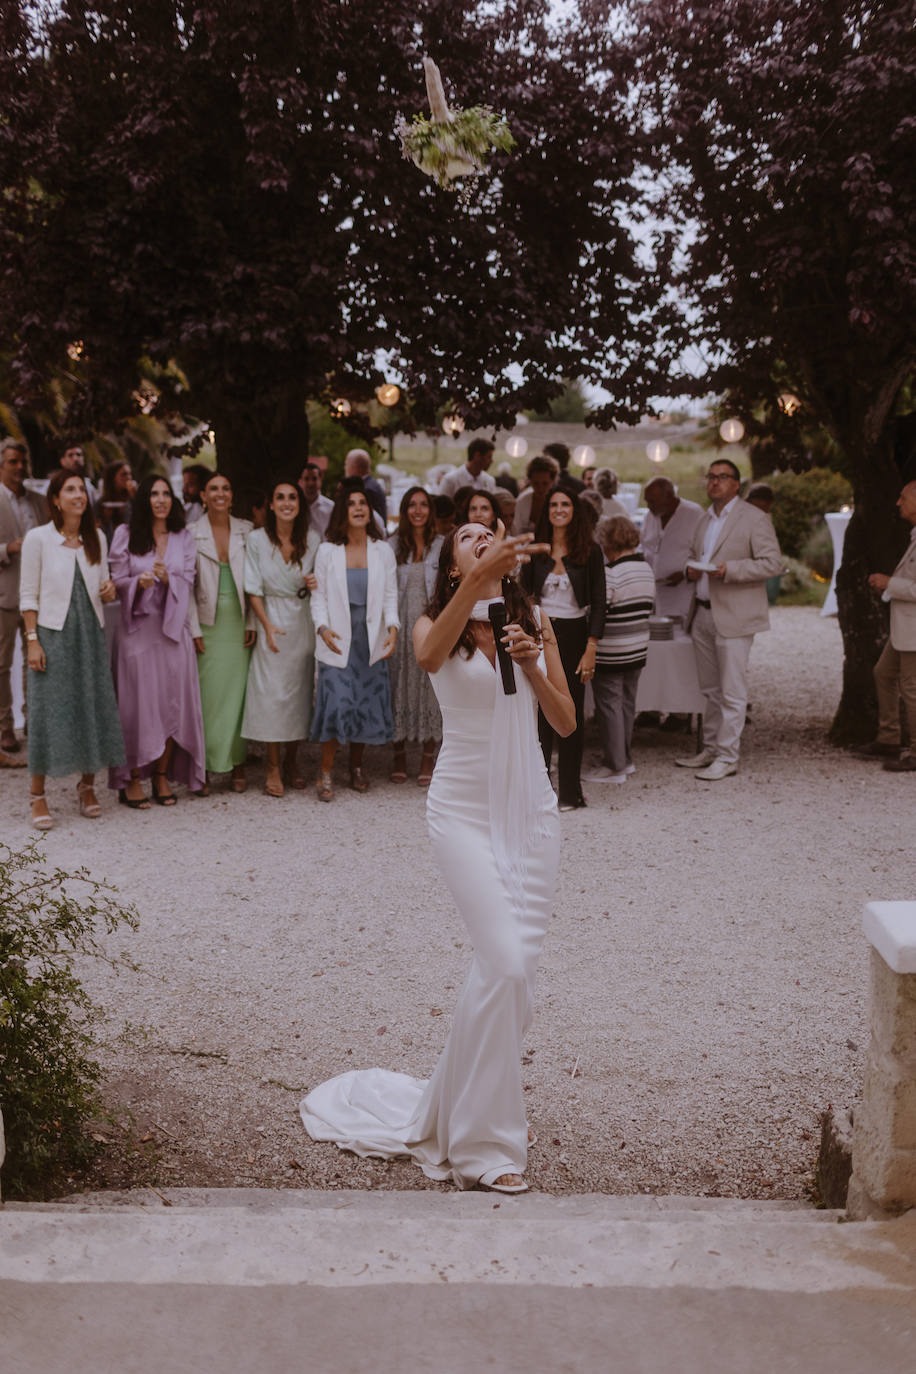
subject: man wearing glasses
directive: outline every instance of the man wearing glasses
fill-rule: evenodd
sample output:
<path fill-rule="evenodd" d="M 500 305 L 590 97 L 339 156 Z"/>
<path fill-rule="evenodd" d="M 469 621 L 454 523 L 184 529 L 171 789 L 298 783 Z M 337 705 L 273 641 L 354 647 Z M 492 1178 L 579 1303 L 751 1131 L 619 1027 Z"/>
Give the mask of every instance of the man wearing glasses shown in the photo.
<path fill-rule="evenodd" d="M 693 757 L 677 759 L 677 765 L 695 770 L 695 778 L 715 782 L 736 773 L 747 704 L 747 668 L 754 634 L 769 628 L 766 579 L 782 571 L 782 557 L 770 517 L 739 498 L 740 472 L 729 459 L 717 459 L 711 464 L 706 478 L 711 505 L 696 525 L 685 576 L 694 584 L 695 597 L 691 629 L 700 688 L 706 703 L 704 715 L 704 749 Z"/>

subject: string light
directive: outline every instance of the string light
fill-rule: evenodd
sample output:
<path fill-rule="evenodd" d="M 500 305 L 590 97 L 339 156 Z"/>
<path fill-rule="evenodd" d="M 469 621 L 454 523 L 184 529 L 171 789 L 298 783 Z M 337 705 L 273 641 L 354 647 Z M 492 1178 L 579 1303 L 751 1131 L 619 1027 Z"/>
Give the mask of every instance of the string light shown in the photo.
<path fill-rule="evenodd" d="M 457 414 L 451 414 L 443 417 L 441 424 L 443 432 L 450 437 L 455 438 L 463 432 L 465 428 L 465 423 L 462 417 Z"/>

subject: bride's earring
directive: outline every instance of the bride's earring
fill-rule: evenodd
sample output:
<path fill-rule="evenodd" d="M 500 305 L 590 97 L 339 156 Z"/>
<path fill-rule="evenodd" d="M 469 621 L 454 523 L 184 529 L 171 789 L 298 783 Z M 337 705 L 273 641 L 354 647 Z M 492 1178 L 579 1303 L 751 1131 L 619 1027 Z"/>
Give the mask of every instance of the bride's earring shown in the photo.
<path fill-rule="evenodd" d="M 460 578 L 456 575 L 450 574 L 448 578 L 448 585 L 451 591 L 456 590 L 460 582 Z"/>

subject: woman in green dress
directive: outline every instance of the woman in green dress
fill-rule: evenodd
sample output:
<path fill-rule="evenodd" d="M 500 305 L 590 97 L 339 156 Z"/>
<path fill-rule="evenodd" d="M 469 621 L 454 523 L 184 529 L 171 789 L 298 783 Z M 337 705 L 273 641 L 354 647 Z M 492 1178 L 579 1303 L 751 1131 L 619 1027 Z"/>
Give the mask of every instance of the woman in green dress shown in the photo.
<path fill-rule="evenodd" d="M 53 826 L 45 795 L 45 778 L 79 773 L 78 794 L 81 815 L 94 820 L 102 814 L 94 789 L 94 774 L 101 768 L 124 764 L 125 752 L 105 640 L 103 603 L 115 600 L 116 590 L 109 574 L 105 536 L 95 526 L 83 477 L 60 470 L 51 477 L 47 495 L 52 522 L 32 529 L 24 537 L 21 555 L 20 607 L 25 624 L 29 664 L 28 737 L 32 824 L 43 831 Z"/>
<path fill-rule="evenodd" d="M 197 575 L 189 615 L 198 660 L 207 772 L 232 774 L 232 789 L 238 793 L 246 790 L 245 762 L 247 747 L 241 735 L 251 648 L 256 640 L 252 612 L 247 612 L 244 588 L 245 549 L 251 523 L 231 516 L 232 486 L 225 476 L 213 472 L 202 491 L 206 513 L 191 527 L 197 550 Z"/>

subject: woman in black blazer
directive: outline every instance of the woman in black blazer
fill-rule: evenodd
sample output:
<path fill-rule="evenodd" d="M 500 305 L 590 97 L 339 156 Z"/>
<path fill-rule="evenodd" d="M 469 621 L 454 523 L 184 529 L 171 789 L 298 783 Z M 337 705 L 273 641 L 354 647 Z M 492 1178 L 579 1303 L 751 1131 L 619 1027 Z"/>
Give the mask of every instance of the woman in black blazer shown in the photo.
<path fill-rule="evenodd" d="M 551 620 L 576 713 L 576 731 L 565 738 L 557 737 L 559 810 L 568 811 L 585 805 L 580 779 L 583 745 L 585 683 L 594 677 L 596 646 L 603 633 L 606 605 L 603 557 L 591 534 L 591 527 L 575 491 L 561 481 L 550 493 L 536 531 L 536 542 L 551 544 L 551 554 L 534 555 L 522 571 L 522 584 Z M 540 711 L 537 725 L 546 765 L 550 767 L 555 733 Z"/>

